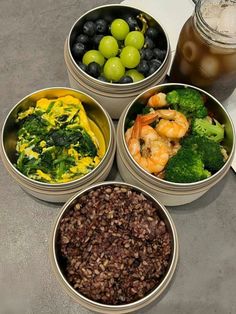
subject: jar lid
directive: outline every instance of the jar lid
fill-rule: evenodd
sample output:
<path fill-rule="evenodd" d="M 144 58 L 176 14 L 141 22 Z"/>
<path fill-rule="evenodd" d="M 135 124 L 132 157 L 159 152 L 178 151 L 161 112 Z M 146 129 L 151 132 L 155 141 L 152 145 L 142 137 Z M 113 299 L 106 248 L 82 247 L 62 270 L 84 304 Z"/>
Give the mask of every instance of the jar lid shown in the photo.
<path fill-rule="evenodd" d="M 197 2 L 195 9 L 198 25 L 201 29 L 205 36 L 217 43 L 232 46 L 236 45 L 236 0 L 201 0 Z"/>

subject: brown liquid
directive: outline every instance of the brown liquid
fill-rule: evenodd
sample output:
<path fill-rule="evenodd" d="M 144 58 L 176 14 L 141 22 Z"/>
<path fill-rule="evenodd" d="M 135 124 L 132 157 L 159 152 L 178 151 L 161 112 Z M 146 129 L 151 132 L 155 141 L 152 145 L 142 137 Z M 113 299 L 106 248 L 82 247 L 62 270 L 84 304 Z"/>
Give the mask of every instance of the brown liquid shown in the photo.
<path fill-rule="evenodd" d="M 193 23 L 193 17 L 190 17 L 183 27 L 180 34 L 178 43 L 170 74 L 170 82 L 184 83 L 194 85 L 207 91 L 221 101 L 229 97 L 232 93 L 236 85 L 236 49 L 216 45 L 202 37 L 196 29 Z"/>

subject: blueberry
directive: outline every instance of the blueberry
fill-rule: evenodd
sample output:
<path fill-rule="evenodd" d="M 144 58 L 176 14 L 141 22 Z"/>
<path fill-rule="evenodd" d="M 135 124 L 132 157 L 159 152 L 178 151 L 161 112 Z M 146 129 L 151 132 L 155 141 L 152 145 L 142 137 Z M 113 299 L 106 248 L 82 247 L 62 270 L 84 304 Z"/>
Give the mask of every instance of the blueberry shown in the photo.
<path fill-rule="evenodd" d="M 101 34 L 97 34 L 93 36 L 92 40 L 94 48 L 98 48 L 100 41 L 100 40 L 105 36 Z"/>
<path fill-rule="evenodd" d="M 89 45 L 90 44 L 90 40 L 88 36 L 84 34 L 80 34 L 76 37 L 75 42 L 78 43 L 82 43 L 86 45 Z"/>
<path fill-rule="evenodd" d="M 158 29 L 153 27 L 149 27 L 146 32 L 146 36 L 148 36 L 150 38 L 155 39 L 157 38 L 159 33 Z"/>
<path fill-rule="evenodd" d="M 78 66 L 85 72 L 87 72 L 87 65 L 83 64 L 85 63 L 79 62 L 78 61 Z"/>
<path fill-rule="evenodd" d="M 137 21 L 135 17 L 131 16 L 129 16 L 125 19 L 129 26 L 130 27 L 130 31 L 137 30 L 139 29 L 139 26 Z"/>
<path fill-rule="evenodd" d="M 83 32 L 84 34 L 90 36 L 88 37 L 92 37 L 95 34 L 96 30 L 96 28 L 95 23 L 91 21 L 88 21 L 84 23 L 83 28 Z"/>
<path fill-rule="evenodd" d="M 144 60 L 141 60 L 138 66 L 137 67 L 137 71 L 141 73 L 145 76 L 148 74 L 149 70 L 149 66 L 148 61 Z"/>
<path fill-rule="evenodd" d="M 160 60 L 163 61 L 166 55 L 166 50 L 163 50 L 158 48 L 154 48 L 153 51 L 155 58 Z"/>
<path fill-rule="evenodd" d="M 87 69 L 87 73 L 96 78 L 100 76 L 101 70 L 101 68 L 99 64 L 95 62 L 91 62 L 91 64 L 90 62 Z"/>
<path fill-rule="evenodd" d="M 133 79 L 129 76 L 123 76 L 119 81 L 119 83 L 123 84 L 132 83 L 133 81 Z"/>
<path fill-rule="evenodd" d="M 72 47 L 72 54 L 75 59 L 77 59 L 81 58 L 84 54 L 86 50 L 86 46 L 82 43 L 78 42 L 80 43 L 75 43 Z"/>
<path fill-rule="evenodd" d="M 145 50 L 143 47 L 140 51 L 140 57 L 142 59 L 140 60 L 145 59 Z"/>
<path fill-rule="evenodd" d="M 156 59 L 152 59 L 150 62 L 149 66 L 150 64 L 150 66 L 148 74 L 148 76 L 152 74 L 156 71 L 157 71 L 157 69 L 161 66 L 162 62 L 160 60 Z"/>
<path fill-rule="evenodd" d="M 145 39 L 144 47 L 147 48 L 153 49 L 155 47 L 155 43 L 154 42 L 150 37 L 146 36 Z"/>
<path fill-rule="evenodd" d="M 103 82 L 108 82 L 108 80 L 103 76 L 99 76 L 97 79 Z"/>
<path fill-rule="evenodd" d="M 149 49 L 151 48 L 142 49 L 144 50 L 144 59 L 147 60 L 151 60 L 153 57 L 153 50 Z"/>
<path fill-rule="evenodd" d="M 108 29 L 108 25 L 106 21 L 103 19 L 99 19 L 95 21 L 96 31 L 97 33 L 102 34 L 106 34 Z"/>

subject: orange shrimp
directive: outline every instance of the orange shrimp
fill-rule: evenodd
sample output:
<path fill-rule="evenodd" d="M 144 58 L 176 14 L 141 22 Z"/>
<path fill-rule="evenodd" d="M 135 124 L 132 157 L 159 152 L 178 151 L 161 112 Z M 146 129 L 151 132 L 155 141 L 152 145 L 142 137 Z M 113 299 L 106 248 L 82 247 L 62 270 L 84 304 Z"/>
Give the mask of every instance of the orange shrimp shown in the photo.
<path fill-rule="evenodd" d="M 127 130 L 125 136 L 128 148 L 132 156 L 137 163 L 149 173 L 158 173 L 162 171 L 166 165 L 169 159 L 170 155 L 170 149 L 165 140 L 163 140 L 151 126 L 147 125 L 142 125 L 141 120 L 141 116 L 137 116 L 134 126 Z"/>
<path fill-rule="evenodd" d="M 156 108 L 157 107 L 165 107 L 167 104 L 166 98 L 166 94 L 165 94 L 161 92 L 156 94 L 155 94 L 148 99 L 148 101 L 147 105 L 150 107 Z"/>
<path fill-rule="evenodd" d="M 155 130 L 156 130 L 159 135 L 167 137 L 169 139 L 177 139 L 181 138 L 185 135 L 188 130 L 189 126 L 189 123 L 185 115 L 175 110 L 167 109 L 161 109 L 146 115 L 143 115 L 141 119 L 141 123 L 144 124 L 149 124 L 153 122 L 157 119 L 159 118 L 160 119 L 156 126 Z"/>

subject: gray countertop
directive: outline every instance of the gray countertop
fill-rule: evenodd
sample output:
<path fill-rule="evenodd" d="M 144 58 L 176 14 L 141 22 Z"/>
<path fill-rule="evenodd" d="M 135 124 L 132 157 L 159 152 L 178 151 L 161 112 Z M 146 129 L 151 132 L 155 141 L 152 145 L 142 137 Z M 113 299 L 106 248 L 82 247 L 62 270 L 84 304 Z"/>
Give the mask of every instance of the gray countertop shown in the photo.
<path fill-rule="evenodd" d="M 226 176 L 214 187 L 198 200 L 190 204 L 178 207 L 168 207 L 177 229 L 180 243 L 180 258 L 175 276 L 166 294 L 159 300 L 137 313 L 159 313 L 194 314 L 201 313 L 236 314 L 235 290 L 236 286 L 236 184 L 234 171 L 230 169 Z M 61 206 L 40 201 L 25 193 L 8 174 L 1 161 L 0 166 L 0 191 L 1 195 L 0 216 L 0 314 L 76 313 L 87 314 L 92 312 L 83 308 L 65 295 L 51 270 L 48 254 L 49 236 L 56 216 Z M 114 0 L 105 1 L 101 0 L 84 1 L 78 0 L 24 0 L 20 1 L 16 0 L 7 1 L 1 0 L 0 5 L 0 106 L 1 113 L 0 118 L 1 126 L 9 110 L 24 96 L 38 89 L 53 86 L 69 86 L 63 55 L 64 42 L 74 21 L 84 12 L 98 5 L 118 2 Z M 120 179 L 115 163 L 108 179 Z"/>

